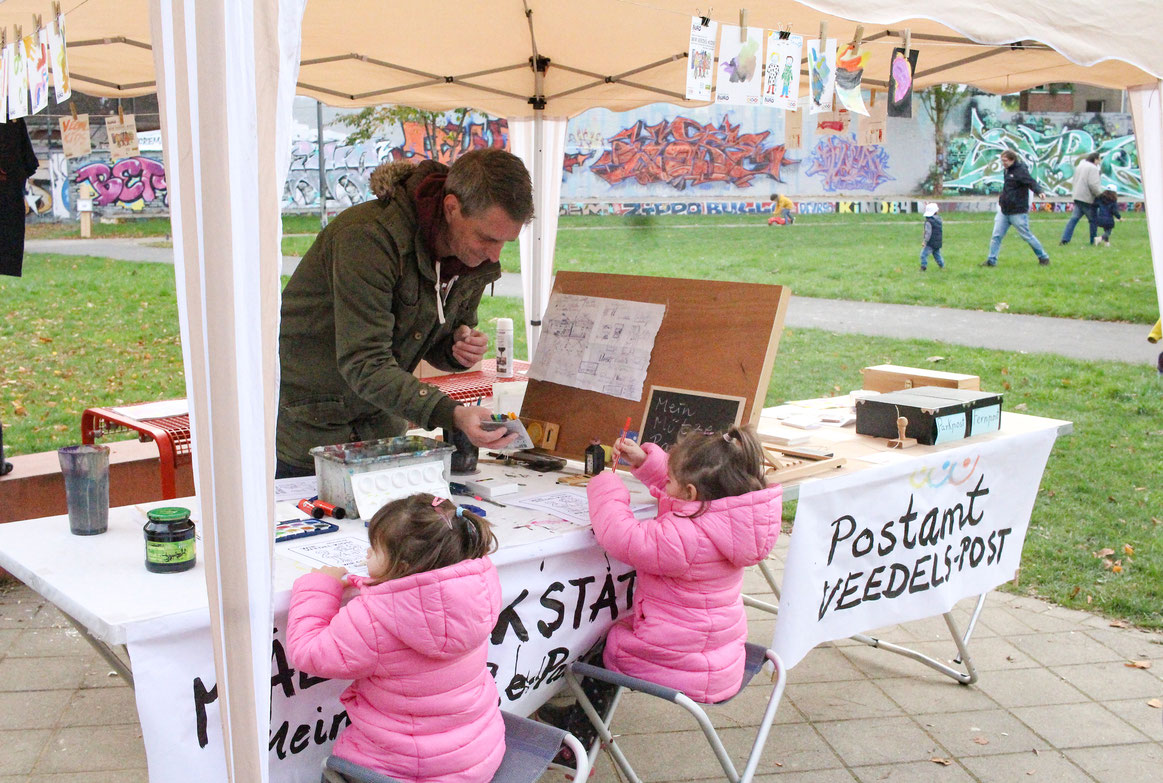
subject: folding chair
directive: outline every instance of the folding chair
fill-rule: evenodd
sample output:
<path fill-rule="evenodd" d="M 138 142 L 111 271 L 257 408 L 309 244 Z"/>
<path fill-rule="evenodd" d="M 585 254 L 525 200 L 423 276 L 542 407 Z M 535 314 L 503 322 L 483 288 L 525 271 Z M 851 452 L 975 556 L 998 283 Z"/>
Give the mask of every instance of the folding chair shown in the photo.
<path fill-rule="evenodd" d="M 584 783 L 588 779 L 590 766 L 583 746 L 573 735 L 560 729 L 501 711 L 505 726 L 506 750 L 501 764 L 493 778 L 493 783 L 532 783 L 540 778 L 563 745 L 568 746 L 578 760 L 575 783 Z M 325 761 L 321 783 L 400 783 L 395 779 L 343 759 L 332 756 Z"/>
<path fill-rule="evenodd" d="M 774 667 L 774 683 L 742 776 L 738 774 L 715 729 L 702 706 L 679 691 L 593 665 L 580 662 L 573 663 L 567 669 L 566 676 L 568 684 L 617 766 L 631 783 L 643 783 L 632 768 L 610 731 L 610 726 L 624 688 L 670 701 L 684 708 L 697 721 L 730 783 L 750 783 L 754 778 L 764 746 L 786 684 L 786 673 L 781 660 L 775 652 L 761 646 L 748 643 L 746 647 L 745 671 L 737 695 L 741 692 L 767 661 Z M 582 688 L 581 679 L 587 677 L 619 686 L 605 715 L 600 717 Z M 589 762 L 591 766 L 600 747 L 596 744 L 590 751 Z M 714 704 L 726 704 L 733 696 Z"/>

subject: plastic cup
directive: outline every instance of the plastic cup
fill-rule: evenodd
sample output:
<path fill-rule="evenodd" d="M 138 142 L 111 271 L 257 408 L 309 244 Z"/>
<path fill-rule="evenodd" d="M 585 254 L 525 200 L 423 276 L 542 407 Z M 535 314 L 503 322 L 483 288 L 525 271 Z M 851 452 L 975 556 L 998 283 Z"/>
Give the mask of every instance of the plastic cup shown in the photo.
<path fill-rule="evenodd" d="M 455 447 L 455 451 L 451 455 L 450 471 L 454 474 L 471 474 L 477 471 L 479 452 L 478 447 L 472 443 L 465 433 L 457 429 L 445 428 L 443 432 L 444 440 Z"/>
<path fill-rule="evenodd" d="M 65 484 L 70 530 L 75 535 L 94 535 L 106 532 L 108 525 L 109 497 L 109 450 L 107 446 L 86 444 L 58 449 L 58 456 Z"/>

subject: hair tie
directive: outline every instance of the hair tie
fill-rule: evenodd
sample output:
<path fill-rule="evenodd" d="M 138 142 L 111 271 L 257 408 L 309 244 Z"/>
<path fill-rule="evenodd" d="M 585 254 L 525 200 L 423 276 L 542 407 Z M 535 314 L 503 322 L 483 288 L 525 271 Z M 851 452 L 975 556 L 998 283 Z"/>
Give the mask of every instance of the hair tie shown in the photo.
<path fill-rule="evenodd" d="M 453 530 L 453 528 L 450 516 L 445 512 L 442 506 L 446 499 L 434 496 L 431 502 L 431 506 L 435 511 L 444 521 L 449 530 Z M 459 515 L 459 506 L 458 508 L 458 517 Z"/>
<path fill-rule="evenodd" d="M 462 506 L 458 505 L 457 504 L 456 511 L 456 516 L 459 518 L 463 518 L 463 512 L 464 510 Z"/>
<path fill-rule="evenodd" d="M 724 441 L 728 443 L 731 443 L 732 439 L 730 432 L 724 432 L 722 438 L 723 436 Z"/>

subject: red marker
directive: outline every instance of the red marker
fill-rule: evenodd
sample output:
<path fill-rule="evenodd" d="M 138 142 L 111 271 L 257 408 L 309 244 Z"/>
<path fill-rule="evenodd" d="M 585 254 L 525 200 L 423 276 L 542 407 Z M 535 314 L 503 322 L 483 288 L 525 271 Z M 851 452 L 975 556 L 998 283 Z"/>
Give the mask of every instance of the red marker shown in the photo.
<path fill-rule="evenodd" d="M 626 436 L 632 423 L 632 416 L 627 416 L 626 420 L 621 433 L 619 440 L 623 440 Z M 613 454 L 612 464 L 612 471 L 616 473 L 618 463 L 620 459 L 620 449 L 616 448 Z"/>
<path fill-rule="evenodd" d="M 315 519 L 321 519 L 325 514 L 324 510 L 315 503 L 308 499 L 302 499 L 297 503 L 297 507 L 303 512 L 308 514 Z"/>
<path fill-rule="evenodd" d="M 317 499 L 312 502 L 315 507 L 323 512 L 325 515 L 330 516 L 338 520 L 343 519 L 346 515 L 345 509 Z"/>

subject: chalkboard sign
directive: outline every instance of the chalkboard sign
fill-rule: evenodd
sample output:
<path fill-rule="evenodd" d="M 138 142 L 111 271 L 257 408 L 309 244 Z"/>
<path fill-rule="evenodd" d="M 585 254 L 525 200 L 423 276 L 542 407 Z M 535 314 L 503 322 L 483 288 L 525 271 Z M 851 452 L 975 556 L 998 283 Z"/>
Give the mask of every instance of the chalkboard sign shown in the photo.
<path fill-rule="evenodd" d="M 643 422 L 641 443 L 652 442 L 666 449 L 675 444 L 683 427 L 707 432 L 724 431 L 732 425 L 740 422 L 745 398 L 656 386 L 652 385 Z"/>

